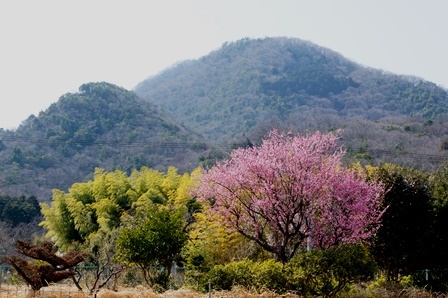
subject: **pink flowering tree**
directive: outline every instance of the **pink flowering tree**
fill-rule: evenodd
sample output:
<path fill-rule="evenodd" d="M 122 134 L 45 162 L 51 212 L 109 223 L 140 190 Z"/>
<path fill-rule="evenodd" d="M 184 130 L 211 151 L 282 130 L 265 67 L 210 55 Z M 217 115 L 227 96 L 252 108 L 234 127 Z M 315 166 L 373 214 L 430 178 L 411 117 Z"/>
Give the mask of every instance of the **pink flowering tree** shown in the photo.
<path fill-rule="evenodd" d="M 368 239 L 378 228 L 381 213 L 380 201 L 384 194 L 383 186 L 375 181 L 367 182 L 363 173 L 350 170 L 340 165 L 344 152 L 337 144 L 338 137 L 332 134 L 315 133 L 308 135 L 293 135 L 272 131 L 259 147 L 233 150 L 229 159 L 218 164 L 205 172 L 196 193 L 199 199 L 210 202 L 210 211 L 219 215 L 226 220 L 227 224 L 246 237 L 256 242 L 264 249 L 274 254 L 278 260 L 284 263 L 288 262 L 298 250 L 308 245 L 322 249 L 342 243 L 354 243 Z"/>

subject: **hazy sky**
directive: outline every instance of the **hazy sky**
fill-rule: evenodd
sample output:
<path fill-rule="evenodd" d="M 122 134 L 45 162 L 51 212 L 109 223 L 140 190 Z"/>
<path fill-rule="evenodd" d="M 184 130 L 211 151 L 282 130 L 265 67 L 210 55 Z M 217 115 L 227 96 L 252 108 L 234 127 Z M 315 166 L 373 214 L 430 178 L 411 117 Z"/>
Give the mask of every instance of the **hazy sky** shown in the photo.
<path fill-rule="evenodd" d="M 15 128 L 30 115 L 46 109 L 62 95 L 68 92 L 76 92 L 83 83 L 105 81 L 130 89 L 146 78 L 179 61 L 199 58 L 218 48 L 226 41 L 233 41 L 246 37 L 264 37 L 283 36 L 300 38 L 334 50 L 360 64 L 401 74 L 415 75 L 448 88 L 448 1 L 442 0 L 275 0 L 129 0 L 125 1 L 105 0 L 77 0 L 69 1 L 53 0 L 0 1 L 0 128 Z"/>

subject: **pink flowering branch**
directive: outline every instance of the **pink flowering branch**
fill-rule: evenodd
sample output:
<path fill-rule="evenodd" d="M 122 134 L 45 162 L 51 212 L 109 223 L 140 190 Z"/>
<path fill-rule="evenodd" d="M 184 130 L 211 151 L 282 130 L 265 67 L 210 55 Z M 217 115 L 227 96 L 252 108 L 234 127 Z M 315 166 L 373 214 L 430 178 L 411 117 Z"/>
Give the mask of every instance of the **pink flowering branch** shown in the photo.
<path fill-rule="evenodd" d="M 341 159 L 345 153 L 337 144 L 337 136 L 318 132 L 310 135 L 293 135 L 272 131 L 259 147 L 233 150 L 229 159 L 218 164 L 204 173 L 201 184 L 196 191 L 200 199 L 210 202 L 210 210 L 225 218 L 228 224 L 246 237 L 255 241 L 266 250 L 275 254 L 278 260 L 286 263 L 306 241 L 312 241 L 312 245 L 319 248 L 325 248 L 342 243 L 349 243 L 367 240 L 379 225 L 380 201 L 384 194 L 383 186 L 373 181 L 367 182 L 362 173 L 355 173 L 341 166 Z"/>

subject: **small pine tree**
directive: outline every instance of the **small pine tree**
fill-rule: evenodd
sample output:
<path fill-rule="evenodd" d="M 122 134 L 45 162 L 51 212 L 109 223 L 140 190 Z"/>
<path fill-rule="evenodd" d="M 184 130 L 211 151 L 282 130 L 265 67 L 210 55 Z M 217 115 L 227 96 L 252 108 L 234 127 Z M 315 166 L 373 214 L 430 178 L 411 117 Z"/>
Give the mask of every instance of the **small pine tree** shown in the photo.
<path fill-rule="evenodd" d="M 16 250 L 18 253 L 35 260 L 43 261 L 45 263 L 29 261 L 17 256 L 13 255 L 3 257 L 2 261 L 10 264 L 25 281 L 35 292 L 41 288 L 73 276 L 75 274 L 72 270 L 72 268 L 81 262 L 87 257 L 84 254 L 74 251 L 69 252 L 63 256 L 56 255 L 57 252 L 54 248 L 54 244 L 51 242 L 46 242 L 38 246 L 26 241 L 16 240 Z"/>

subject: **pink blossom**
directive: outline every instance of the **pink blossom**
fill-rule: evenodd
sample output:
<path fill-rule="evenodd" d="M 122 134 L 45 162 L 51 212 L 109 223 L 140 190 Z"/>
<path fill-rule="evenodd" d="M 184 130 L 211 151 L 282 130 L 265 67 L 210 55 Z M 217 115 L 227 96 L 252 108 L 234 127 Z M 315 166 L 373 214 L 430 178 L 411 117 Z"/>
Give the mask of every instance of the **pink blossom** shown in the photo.
<path fill-rule="evenodd" d="M 224 217 L 229 225 L 248 238 L 254 240 L 266 250 L 272 252 L 281 262 L 287 262 L 307 241 L 317 248 L 325 248 L 342 243 L 350 243 L 367 240 L 378 227 L 381 213 L 380 202 L 385 192 L 382 185 L 373 181 L 368 182 L 362 173 L 351 171 L 341 165 L 341 159 L 345 153 L 337 144 L 338 137 L 332 134 L 323 134 L 319 132 L 307 135 L 295 135 L 272 131 L 259 147 L 233 150 L 229 159 L 221 162 L 204 173 L 201 184 L 196 191 L 199 199 L 210 202 L 211 206 L 210 210 Z"/>

